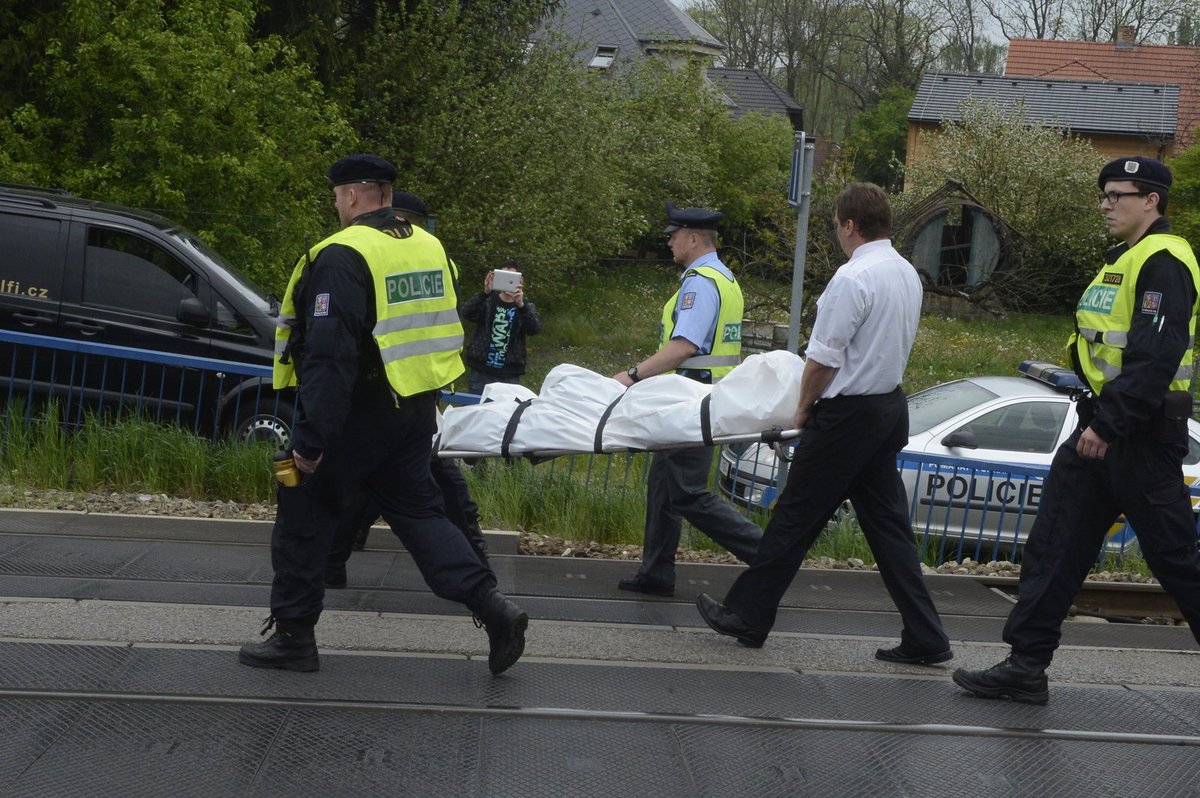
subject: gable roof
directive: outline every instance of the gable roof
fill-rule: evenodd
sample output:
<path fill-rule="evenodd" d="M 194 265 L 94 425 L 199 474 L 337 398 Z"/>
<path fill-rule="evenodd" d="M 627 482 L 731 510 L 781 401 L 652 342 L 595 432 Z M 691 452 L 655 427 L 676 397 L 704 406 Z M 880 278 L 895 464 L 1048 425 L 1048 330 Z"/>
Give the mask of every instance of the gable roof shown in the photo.
<path fill-rule="evenodd" d="M 539 38 L 555 31 L 580 43 L 579 57 L 589 62 L 597 45 L 616 46 L 618 61 L 628 61 L 666 45 L 697 46 L 713 54 L 724 49 L 724 45 L 669 0 L 561 0 L 555 11 L 549 16 L 535 36 Z"/>
<path fill-rule="evenodd" d="M 908 117 L 910 122 L 929 122 L 960 121 L 962 103 L 967 100 L 994 102 L 1005 108 L 1014 106 L 1018 100 L 1024 100 L 1026 116 L 1029 120 L 1067 128 L 1074 132 L 1102 133 L 1145 136 L 1160 140 L 1173 138 L 1176 128 L 1180 86 L 1173 84 L 1123 83 L 1092 80 L 1070 80 L 946 72 L 929 72 L 923 76 Z"/>
<path fill-rule="evenodd" d="M 1004 74 L 1019 76 L 1044 76 L 1062 79 L 1133 81 L 1180 84 L 1180 96 L 1175 137 L 1176 151 L 1194 142 L 1195 130 L 1200 123 L 1200 47 L 1024 39 L 1012 39 L 1009 44 Z"/>
<path fill-rule="evenodd" d="M 756 111 L 789 117 L 796 129 L 802 128 L 803 106 L 759 70 L 738 68 L 712 67 L 707 70 L 708 80 L 725 94 L 726 104 L 732 106 L 732 114 L 735 118 Z"/>

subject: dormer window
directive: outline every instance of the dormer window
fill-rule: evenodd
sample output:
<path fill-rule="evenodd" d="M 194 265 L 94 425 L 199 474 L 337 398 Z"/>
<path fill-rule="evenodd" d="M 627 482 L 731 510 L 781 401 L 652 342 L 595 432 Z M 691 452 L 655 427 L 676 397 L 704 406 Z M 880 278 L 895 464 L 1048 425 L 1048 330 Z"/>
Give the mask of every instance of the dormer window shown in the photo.
<path fill-rule="evenodd" d="M 616 57 L 618 50 L 618 46 L 598 45 L 595 53 L 588 65 L 589 68 L 603 70 L 609 68 Z"/>

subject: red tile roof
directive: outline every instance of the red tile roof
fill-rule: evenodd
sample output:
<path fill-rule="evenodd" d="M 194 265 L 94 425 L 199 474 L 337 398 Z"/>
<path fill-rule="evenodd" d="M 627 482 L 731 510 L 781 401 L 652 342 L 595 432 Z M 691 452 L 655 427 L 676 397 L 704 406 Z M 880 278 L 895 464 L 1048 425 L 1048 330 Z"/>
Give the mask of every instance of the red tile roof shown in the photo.
<path fill-rule="evenodd" d="M 1156 45 L 1120 45 L 1110 42 L 1088 42 L 1028 39 L 1012 39 L 1009 44 L 1004 74 L 1014 76 L 1052 76 L 1059 79 L 1096 80 L 1169 84 L 1180 85 L 1180 94 L 1174 149 L 1176 153 L 1195 141 L 1195 129 L 1200 123 L 1200 47 Z"/>

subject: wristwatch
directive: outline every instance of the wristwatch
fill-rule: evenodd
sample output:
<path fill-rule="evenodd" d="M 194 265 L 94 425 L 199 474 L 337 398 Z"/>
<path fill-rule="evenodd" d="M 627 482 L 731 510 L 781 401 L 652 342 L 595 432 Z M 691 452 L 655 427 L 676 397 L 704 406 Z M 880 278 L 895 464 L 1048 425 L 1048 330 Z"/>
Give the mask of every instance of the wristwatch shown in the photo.
<path fill-rule="evenodd" d="M 627 371 L 627 375 L 633 383 L 639 382 L 641 378 L 638 375 L 638 366 L 631 366 Z"/>

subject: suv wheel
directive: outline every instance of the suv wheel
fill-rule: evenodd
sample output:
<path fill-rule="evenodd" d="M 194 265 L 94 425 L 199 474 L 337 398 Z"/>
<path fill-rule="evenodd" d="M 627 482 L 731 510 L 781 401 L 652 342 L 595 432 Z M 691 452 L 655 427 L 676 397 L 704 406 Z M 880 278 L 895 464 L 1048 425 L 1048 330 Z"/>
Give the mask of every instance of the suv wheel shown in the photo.
<path fill-rule="evenodd" d="M 244 415 L 236 420 L 232 428 L 235 440 L 242 442 L 267 442 L 277 449 L 287 449 L 290 445 L 292 429 L 292 411 L 290 407 L 281 405 L 278 409 L 278 414 L 247 411 Z"/>

